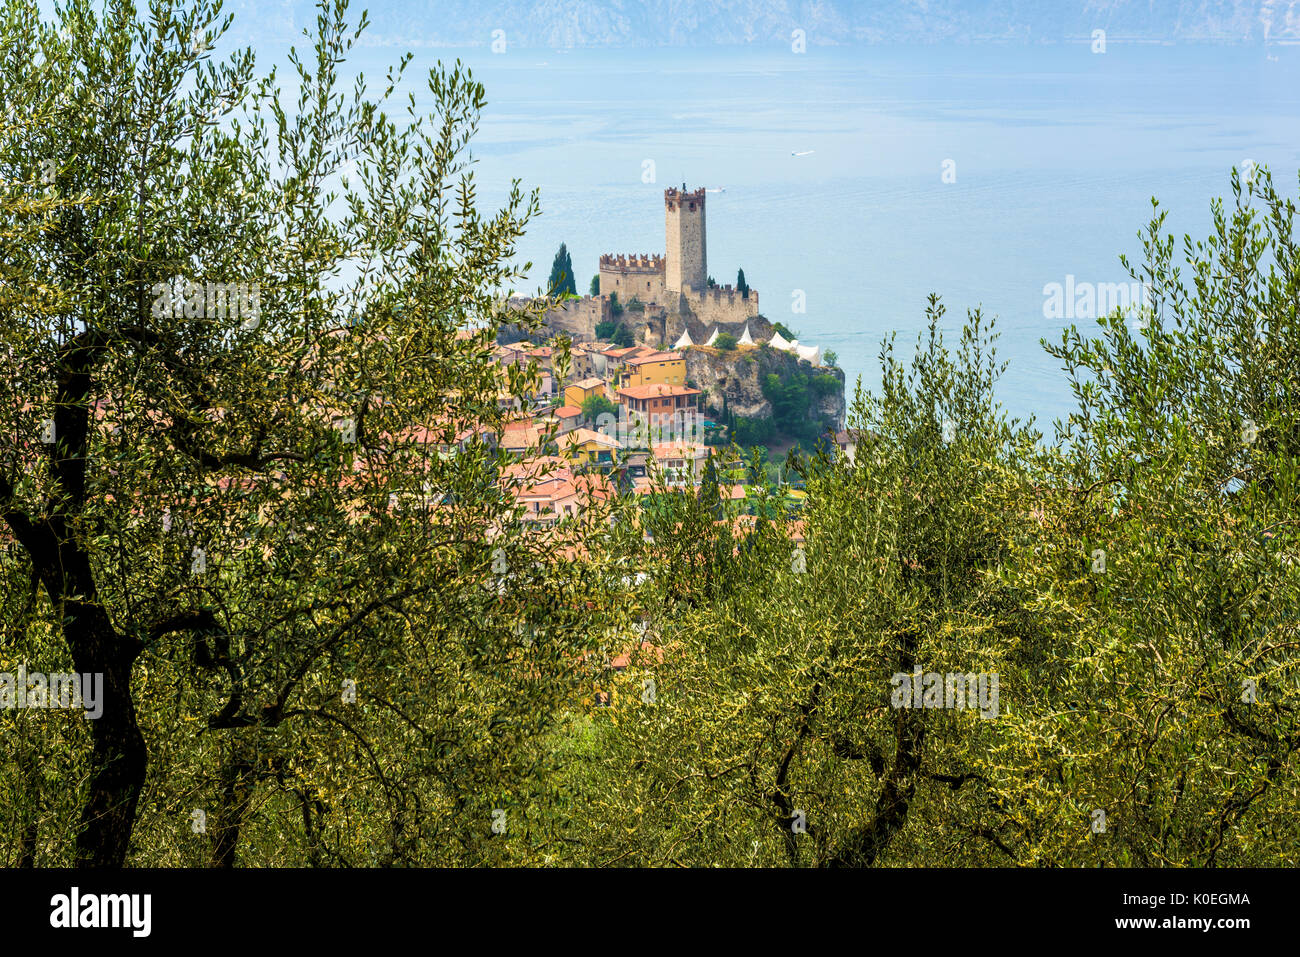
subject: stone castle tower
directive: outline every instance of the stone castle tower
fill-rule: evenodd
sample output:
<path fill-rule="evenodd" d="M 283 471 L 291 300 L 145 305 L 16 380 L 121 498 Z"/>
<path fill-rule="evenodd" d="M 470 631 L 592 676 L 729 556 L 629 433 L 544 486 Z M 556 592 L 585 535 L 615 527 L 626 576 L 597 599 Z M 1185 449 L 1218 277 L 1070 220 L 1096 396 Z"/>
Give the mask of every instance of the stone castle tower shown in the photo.
<path fill-rule="evenodd" d="M 613 297 L 629 311 L 623 321 L 633 327 L 637 339 L 649 343 L 673 343 L 686 330 L 696 343 L 705 343 L 714 331 L 727 331 L 739 337 L 748 323 L 753 322 L 752 335 L 768 335 L 768 323 L 760 317 L 758 292 L 751 288 L 746 295 L 728 285 L 708 288 L 705 213 L 706 189 L 687 190 L 684 183 L 682 189 L 670 188 L 664 191 L 666 255 L 643 254 L 601 255 L 599 262 L 599 297 Z M 600 311 L 611 308 L 592 301 L 581 306 L 604 321 L 612 316 Z M 579 308 L 571 299 L 564 307 L 575 315 Z"/>
<path fill-rule="evenodd" d="M 705 216 L 705 188 L 700 188 L 692 192 L 686 192 L 684 183 L 681 191 L 670 187 L 664 193 L 666 225 L 665 288 L 671 296 L 688 291 L 698 295 L 706 289 L 707 279 Z"/>

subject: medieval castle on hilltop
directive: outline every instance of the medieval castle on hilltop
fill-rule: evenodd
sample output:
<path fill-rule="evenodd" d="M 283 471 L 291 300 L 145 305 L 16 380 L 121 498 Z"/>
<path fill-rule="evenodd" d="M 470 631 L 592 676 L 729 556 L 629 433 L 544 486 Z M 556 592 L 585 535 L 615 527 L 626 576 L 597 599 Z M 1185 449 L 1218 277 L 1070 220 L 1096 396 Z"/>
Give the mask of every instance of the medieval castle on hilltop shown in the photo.
<path fill-rule="evenodd" d="M 754 341 L 765 340 L 773 333 L 769 322 L 759 314 L 759 294 L 751 289 L 743 293 L 730 285 L 708 286 L 706 231 L 706 191 L 702 188 L 689 192 L 671 187 L 665 191 L 665 255 L 601 255 L 599 262 L 599 294 L 570 300 L 546 314 L 547 325 L 580 341 L 595 340 L 595 325 L 615 317 L 615 310 L 622 310 L 621 318 L 639 342 L 661 347 L 683 342 L 683 334 L 693 343 L 704 344 L 720 331 L 740 337 L 748 325 Z"/>
<path fill-rule="evenodd" d="M 758 293 L 752 290 L 744 294 L 729 285 L 709 288 L 708 284 L 706 230 L 706 194 L 703 188 L 690 192 L 669 188 L 664 193 L 666 256 L 601 256 L 599 266 L 600 295 L 615 293 L 624 306 L 635 298 L 644 303 L 663 306 L 667 314 L 695 316 L 701 323 L 729 326 L 743 323 L 759 315 Z"/>

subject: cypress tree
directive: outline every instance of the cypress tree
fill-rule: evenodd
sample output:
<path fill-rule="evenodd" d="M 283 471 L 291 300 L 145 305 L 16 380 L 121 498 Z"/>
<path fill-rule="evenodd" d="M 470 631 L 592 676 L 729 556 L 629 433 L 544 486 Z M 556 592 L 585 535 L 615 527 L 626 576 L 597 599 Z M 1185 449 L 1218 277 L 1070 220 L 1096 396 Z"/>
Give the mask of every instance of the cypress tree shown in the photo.
<path fill-rule="evenodd" d="M 573 268 L 570 256 L 565 243 L 561 243 L 553 262 L 548 284 L 549 296 L 576 295 L 576 286 L 573 275 Z"/>

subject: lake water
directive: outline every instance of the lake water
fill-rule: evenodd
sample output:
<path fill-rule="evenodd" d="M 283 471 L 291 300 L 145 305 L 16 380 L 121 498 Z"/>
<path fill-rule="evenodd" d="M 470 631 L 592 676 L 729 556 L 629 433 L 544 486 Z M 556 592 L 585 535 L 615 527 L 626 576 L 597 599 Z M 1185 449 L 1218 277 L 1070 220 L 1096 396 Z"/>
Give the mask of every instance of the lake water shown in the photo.
<path fill-rule="evenodd" d="M 535 285 L 544 282 L 558 244 L 567 242 L 584 293 L 602 252 L 663 252 L 662 189 L 673 184 L 726 189 L 708 196 L 708 271 L 721 283 L 734 282 L 738 266 L 761 296 L 764 315 L 792 326 L 803 342 L 834 350 L 849 377 L 876 385 L 881 339 L 893 330 L 910 352 L 931 290 L 943 296 L 951 329 L 975 305 L 999 319 L 1001 355 L 1011 361 L 999 393 L 1009 411 L 1047 423 L 1074 407 L 1064 376 L 1040 347 L 1042 337 L 1057 339 L 1064 321 L 1043 316 L 1046 284 L 1129 282 L 1117 256 L 1141 254 L 1136 234 L 1150 218 L 1152 195 L 1170 210 L 1169 229 L 1205 235 L 1210 198 L 1230 193 L 1229 170 L 1247 160 L 1268 165 L 1285 192 L 1294 196 L 1300 159 L 1300 49 L 1110 44 L 1103 55 L 1085 45 L 816 49 L 801 55 L 778 49 L 583 51 L 443 51 L 466 60 L 487 89 L 489 105 L 474 145 L 482 200 L 497 205 L 515 176 L 540 189 L 543 211 L 521 247 Z M 395 51 L 366 49 L 356 63 L 377 80 Z M 420 48 L 410 71 L 426 71 L 440 51 Z M 806 297 L 806 313 L 792 313 L 797 289 Z M 654 163 L 655 182 L 643 182 L 647 160 Z M 947 160 L 956 182 L 943 181 Z"/>

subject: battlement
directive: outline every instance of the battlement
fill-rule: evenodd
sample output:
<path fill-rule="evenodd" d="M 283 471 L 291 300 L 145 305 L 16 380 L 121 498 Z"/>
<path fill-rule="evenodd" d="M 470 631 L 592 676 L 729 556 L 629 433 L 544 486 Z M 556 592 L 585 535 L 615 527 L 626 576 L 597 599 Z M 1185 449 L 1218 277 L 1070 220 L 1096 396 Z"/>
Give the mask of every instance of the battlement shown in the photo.
<path fill-rule="evenodd" d="M 719 301 L 725 299 L 730 302 L 738 298 L 745 300 L 747 297 L 728 283 L 723 286 L 716 286 L 707 288 L 697 295 Z M 748 295 L 757 299 L 757 292 L 751 288 Z M 695 291 L 690 289 L 690 295 L 696 295 Z"/>
<path fill-rule="evenodd" d="M 664 256 L 640 254 L 620 255 L 604 254 L 600 256 L 599 265 L 600 270 L 615 270 L 644 273 L 663 273 L 665 269 L 665 261 Z"/>
<path fill-rule="evenodd" d="M 665 190 L 664 198 L 666 207 L 671 210 L 684 203 L 696 208 L 702 209 L 705 204 L 705 188 L 701 187 L 694 191 L 689 192 L 672 187 Z"/>
<path fill-rule="evenodd" d="M 759 296 L 757 291 L 751 288 L 747 297 L 731 285 L 706 288 L 698 292 L 692 287 L 687 286 L 684 297 L 686 306 L 705 327 L 716 325 L 727 329 L 756 318 L 759 311 Z"/>

